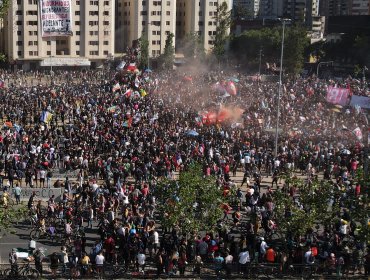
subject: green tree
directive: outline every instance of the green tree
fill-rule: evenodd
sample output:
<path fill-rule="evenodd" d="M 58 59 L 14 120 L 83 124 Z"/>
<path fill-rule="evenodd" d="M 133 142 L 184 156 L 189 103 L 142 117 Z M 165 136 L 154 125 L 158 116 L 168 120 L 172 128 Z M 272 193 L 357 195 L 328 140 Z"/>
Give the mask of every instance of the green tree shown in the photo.
<path fill-rule="evenodd" d="M 231 12 L 228 8 L 228 7 L 227 3 L 223 1 L 217 8 L 217 12 L 213 19 L 216 21 L 216 34 L 214 40 L 213 54 L 214 54 L 220 63 L 221 60 L 226 53 L 225 47 L 228 37 L 228 33 L 231 23 Z"/>
<path fill-rule="evenodd" d="M 166 70 L 171 69 L 172 69 L 173 65 L 174 56 L 175 52 L 175 49 L 173 45 L 173 41 L 174 35 L 173 33 L 169 33 L 167 36 L 165 43 L 164 53 L 161 56 L 159 60 L 160 60 L 162 68 Z"/>
<path fill-rule="evenodd" d="M 197 33 L 193 32 L 195 33 L 190 33 L 186 34 L 184 38 L 181 42 L 181 45 L 179 49 L 184 55 L 185 58 L 190 59 L 194 59 L 194 58 L 198 60 L 200 59 L 204 59 L 205 53 L 202 40 L 200 36 Z"/>
<path fill-rule="evenodd" d="M 294 185 L 297 189 L 299 193 L 299 204 L 291 197 L 286 189 L 285 190 L 279 189 L 273 193 L 273 200 L 275 203 L 275 217 L 279 231 L 284 235 L 297 236 L 301 236 L 305 234 L 307 230 L 312 229 L 317 225 L 327 225 L 332 224 L 339 210 L 338 203 L 334 203 L 332 207 L 327 206 L 329 201 L 336 198 L 339 191 L 334 188 L 333 185 L 328 182 L 320 182 L 317 180 L 309 185 L 305 183 L 300 179 L 288 177 L 285 178 L 288 186 Z"/>
<path fill-rule="evenodd" d="M 215 228 L 217 222 L 222 216 L 223 211 L 221 208 L 222 203 L 228 202 L 226 198 L 222 195 L 222 190 L 216 184 L 216 178 L 213 176 L 203 178 L 202 173 L 202 166 L 193 164 L 189 166 L 188 170 L 180 173 L 178 180 L 166 180 L 159 183 L 156 188 L 155 195 L 157 199 L 159 211 L 161 219 L 161 225 L 167 228 L 179 228 L 183 234 L 195 233 L 199 231 L 209 231 Z"/>
<path fill-rule="evenodd" d="M 140 54 L 139 61 L 139 67 L 142 69 L 149 68 L 149 43 L 147 39 L 143 36 L 142 35 L 139 39 Z"/>
<path fill-rule="evenodd" d="M 7 13 L 9 5 L 10 5 L 10 0 L 0 0 L 0 18 L 1 18 Z"/>
<path fill-rule="evenodd" d="M 286 70 L 286 72 L 295 75 L 299 74 L 303 68 L 304 64 L 305 56 L 305 50 L 309 45 L 309 39 L 307 36 L 307 31 L 303 26 L 299 25 L 294 25 L 286 28 L 286 35 L 284 47 L 284 65 L 283 65 Z"/>
<path fill-rule="evenodd" d="M 237 3 L 233 8 L 233 16 L 235 20 L 240 20 L 250 18 L 254 17 L 253 16 L 253 11 L 249 11 L 246 7 L 246 6 L 240 3 Z"/>
<path fill-rule="evenodd" d="M 15 206 L 6 208 L 2 207 L 0 207 L 0 238 L 4 235 L 10 232 L 10 233 L 14 233 L 15 231 L 13 227 L 16 224 L 27 217 L 28 211 L 27 207 L 24 205 L 20 205 L 22 206 Z"/>

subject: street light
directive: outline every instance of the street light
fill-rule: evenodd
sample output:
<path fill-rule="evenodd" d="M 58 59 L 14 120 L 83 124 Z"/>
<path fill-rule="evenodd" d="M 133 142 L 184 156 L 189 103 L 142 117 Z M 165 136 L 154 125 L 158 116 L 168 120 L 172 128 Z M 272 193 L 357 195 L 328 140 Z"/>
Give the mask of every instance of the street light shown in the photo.
<path fill-rule="evenodd" d="M 275 157 L 277 157 L 278 153 L 278 147 L 279 127 L 280 107 L 281 92 L 282 88 L 282 74 L 283 68 L 282 70 L 283 60 L 284 48 L 285 32 L 285 28 L 286 22 L 290 21 L 290 19 L 279 19 L 281 20 L 283 25 L 281 26 L 283 27 L 282 34 L 281 53 L 280 62 L 279 84 L 278 95 L 277 114 L 276 119 L 275 140 Z"/>
<path fill-rule="evenodd" d="M 333 61 L 326 61 L 328 62 L 322 61 L 324 62 L 319 62 L 317 66 L 316 75 L 318 78 L 319 76 L 319 69 L 321 64 L 333 64 Z"/>

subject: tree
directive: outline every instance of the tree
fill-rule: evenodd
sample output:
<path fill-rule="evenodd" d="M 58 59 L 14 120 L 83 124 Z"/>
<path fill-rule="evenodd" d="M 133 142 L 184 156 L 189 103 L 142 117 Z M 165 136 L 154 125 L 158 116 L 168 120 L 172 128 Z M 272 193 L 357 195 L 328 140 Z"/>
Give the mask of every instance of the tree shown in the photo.
<path fill-rule="evenodd" d="M 307 31 L 303 26 L 299 25 L 296 25 L 286 28 L 286 37 L 284 47 L 284 65 L 283 65 L 286 70 L 286 72 L 295 75 L 299 74 L 303 70 L 305 55 L 304 57 L 305 50 L 309 45 L 309 39 L 307 36 Z"/>
<path fill-rule="evenodd" d="M 204 49 L 202 40 L 200 36 L 196 33 L 187 33 L 181 43 L 180 51 L 184 54 L 184 57 L 188 59 L 192 59 L 196 58 L 197 60 L 199 59 L 203 59 L 205 54 L 205 50 Z"/>
<path fill-rule="evenodd" d="M 14 233 L 13 225 L 18 223 L 21 220 L 26 218 L 28 213 L 28 208 L 24 205 L 20 205 L 22 206 L 18 206 L 8 207 L 7 208 L 1 207 L 0 210 L 0 238 L 5 234 L 9 232 Z"/>
<path fill-rule="evenodd" d="M 10 0 L 0 0 L 0 18 L 5 17 L 3 16 L 7 13 L 10 2 Z"/>
<path fill-rule="evenodd" d="M 301 179 L 288 177 L 285 178 L 288 186 L 294 185 L 297 189 L 299 193 L 299 198 L 297 202 L 289 195 L 289 191 L 286 189 L 279 189 L 273 193 L 273 200 L 275 203 L 275 217 L 279 231 L 284 235 L 293 237 L 298 237 L 304 235 L 307 230 L 313 229 L 315 225 L 330 225 L 337 216 L 339 210 L 338 203 L 334 203 L 330 208 L 327 203 L 332 199 L 337 199 L 339 190 L 335 189 L 333 185 L 328 182 L 320 182 L 317 180 L 310 184 L 305 184 Z"/>
<path fill-rule="evenodd" d="M 173 33 L 169 33 L 167 36 L 165 43 L 164 53 L 161 56 L 159 60 L 160 60 L 162 68 L 168 70 L 168 69 L 172 69 L 173 65 L 174 56 L 175 52 L 175 49 L 173 45 L 173 41 L 174 35 Z"/>
<path fill-rule="evenodd" d="M 196 233 L 201 230 L 204 231 L 209 231 L 215 228 L 217 222 L 222 216 L 223 211 L 221 208 L 222 203 L 227 202 L 228 198 L 223 196 L 223 192 L 216 184 L 216 178 L 213 176 L 203 178 L 202 173 L 202 166 L 194 164 L 189 166 L 188 170 L 181 172 L 178 180 L 166 180 L 159 183 L 156 188 L 155 195 L 158 201 L 158 206 L 161 219 L 161 225 L 166 228 L 179 228 L 183 234 Z"/>
<path fill-rule="evenodd" d="M 139 67 L 142 69 L 149 68 L 148 61 L 149 63 L 149 43 L 147 39 L 143 36 L 142 35 L 139 39 L 140 54 L 139 61 Z"/>
<path fill-rule="evenodd" d="M 249 11 L 246 7 L 246 6 L 240 3 L 236 3 L 238 4 L 234 5 L 233 12 L 233 16 L 235 20 L 241 20 L 254 17 L 253 16 L 253 11 Z"/>
<path fill-rule="evenodd" d="M 214 42 L 213 52 L 219 62 L 225 54 L 225 47 L 228 37 L 228 31 L 230 27 L 231 23 L 231 11 L 227 9 L 229 8 L 227 4 L 224 0 L 219 6 L 218 4 L 217 12 L 213 19 L 216 21 L 216 33 L 215 37 Z"/>

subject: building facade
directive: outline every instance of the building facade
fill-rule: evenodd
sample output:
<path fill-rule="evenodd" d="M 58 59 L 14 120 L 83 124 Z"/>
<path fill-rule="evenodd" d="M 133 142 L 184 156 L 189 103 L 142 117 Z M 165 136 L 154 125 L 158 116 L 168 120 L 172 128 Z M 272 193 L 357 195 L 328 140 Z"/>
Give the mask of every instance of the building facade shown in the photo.
<path fill-rule="evenodd" d="M 114 1 L 81 1 L 71 0 L 72 14 L 71 13 L 72 35 L 68 36 L 42 37 L 40 15 L 40 8 L 37 0 L 12 0 L 7 14 L 4 20 L 4 30 L 3 37 L 5 44 L 2 51 L 6 54 L 11 62 L 15 62 L 18 68 L 26 70 L 52 66 L 69 67 L 74 66 L 93 67 L 98 67 L 108 60 L 108 58 L 114 55 L 114 14 L 115 8 Z"/>
<path fill-rule="evenodd" d="M 136 0 L 118 0 L 118 14 L 121 14 L 121 18 L 117 19 L 118 25 L 116 29 L 120 31 L 122 38 L 116 38 L 118 41 L 116 45 L 120 51 L 125 51 L 126 48 L 132 46 L 134 42 L 143 36 L 149 41 L 149 55 L 152 57 L 156 57 L 163 53 L 165 46 L 167 35 L 171 33 L 176 34 L 176 0 L 159 0 L 155 1 L 151 0 L 144 0 L 140 1 Z"/>
<path fill-rule="evenodd" d="M 206 0 L 177 0 L 177 5 L 176 32 L 176 40 L 179 44 L 186 35 L 187 34 L 198 34 L 205 50 L 208 51 L 212 50 L 216 33 L 217 23 L 215 18 L 217 15 L 218 7 L 222 2 L 226 2 L 230 11 L 232 8 L 232 0 L 212 0 L 214 1 Z"/>

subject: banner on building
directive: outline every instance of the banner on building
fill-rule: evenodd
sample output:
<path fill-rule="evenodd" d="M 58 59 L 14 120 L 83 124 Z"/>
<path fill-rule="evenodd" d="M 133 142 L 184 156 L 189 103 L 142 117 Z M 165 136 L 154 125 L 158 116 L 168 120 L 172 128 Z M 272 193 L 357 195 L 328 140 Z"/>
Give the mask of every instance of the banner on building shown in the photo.
<path fill-rule="evenodd" d="M 72 35 L 72 23 L 71 19 L 72 17 L 71 4 L 71 0 L 39 0 L 40 5 L 41 29 L 42 33 L 42 37 L 68 36 Z"/>
<path fill-rule="evenodd" d="M 326 99 L 328 103 L 337 104 L 343 106 L 347 105 L 349 100 L 349 96 L 350 90 L 347 88 L 343 88 L 329 87 L 327 91 Z"/>

